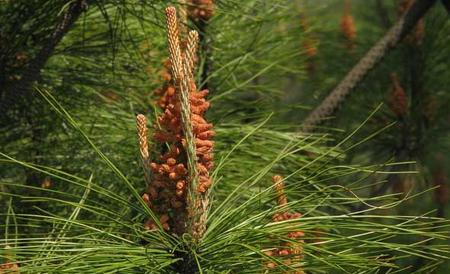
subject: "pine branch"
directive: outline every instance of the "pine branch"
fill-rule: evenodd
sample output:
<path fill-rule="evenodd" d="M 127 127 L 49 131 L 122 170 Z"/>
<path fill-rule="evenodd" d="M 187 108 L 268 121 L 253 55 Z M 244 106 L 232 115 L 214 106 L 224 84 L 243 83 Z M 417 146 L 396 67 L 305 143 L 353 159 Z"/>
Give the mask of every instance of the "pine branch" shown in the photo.
<path fill-rule="evenodd" d="M 19 112 L 10 118 L 14 120 L 19 119 L 24 119 L 29 126 L 31 139 L 33 143 L 33 147 L 29 152 L 30 158 L 36 161 L 44 153 L 41 146 L 42 141 L 46 133 L 39 125 L 40 114 L 36 108 L 31 107 L 33 98 L 31 94 L 32 87 L 36 81 L 40 80 L 42 70 L 50 57 L 59 43 L 68 32 L 85 9 L 88 0 L 76 0 L 69 5 L 66 11 L 50 36 L 43 44 L 41 48 L 34 58 L 30 62 L 28 66 L 24 71 L 20 79 L 4 90 L 3 97 L 0 103 L 0 109 L 5 110 L 0 112 L 0 116 L 8 117 L 8 111 L 15 105 L 15 109 L 19 108 Z M 40 174 L 31 170 L 27 172 L 26 184 L 31 185 L 38 183 L 42 179 Z"/>
<path fill-rule="evenodd" d="M 189 156 L 189 151 L 192 150 L 189 163 L 191 171 L 191 179 L 188 204 L 188 211 L 190 215 L 189 229 L 195 241 L 199 241 L 203 234 L 206 228 L 207 208 L 209 204 L 209 200 L 208 193 L 200 193 L 198 190 L 199 180 L 199 173 L 197 169 L 198 164 L 197 151 L 195 143 L 195 138 L 192 132 L 192 123 L 190 122 L 185 124 L 190 128 L 186 129 L 190 132 L 185 131 L 188 149 L 187 150 Z M 185 91 L 195 92 L 195 82 L 193 77 L 193 73 L 198 45 L 199 37 L 197 31 L 190 31 L 188 35 L 187 48 L 186 48 L 184 64 L 185 83 L 187 90 Z M 189 112 L 189 117 L 191 117 L 189 99 L 189 94 L 182 89 L 182 104 L 185 103 Z M 189 139 L 188 132 L 192 136 Z"/>
<path fill-rule="evenodd" d="M 323 100 L 321 104 L 312 111 L 302 124 L 302 132 L 308 132 L 313 130 L 315 126 L 319 124 L 327 117 L 334 113 L 344 100 L 350 93 L 378 63 L 382 60 L 384 56 L 402 40 L 416 24 L 434 4 L 437 0 L 417 0 L 411 7 L 391 28 L 366 54 L 350 71 L 333 91 Z"/>
<path fill-rule="evenodd" d="M 24 72 L 20 81 L 12 87 L 11 93 L 17 95 L 18 93 L 22 95 L 28 91 L 33 83 L 39 79 L 41 70 L 45 65 L 49 58 L 50 58 L 56 47 L 62 39 L 68 32 L 85 9 L 87 4 L 86 0 L 77 0 L 70 5 L 59 23 L 56 27 L 53 33 L 45 43 L 34 59 L 30 63 L 28 68 Z"/>
<path fill-rule="evenodd" d="M 174 76 L 174 80 L 180 100 L 182 124 L 185 138 L 185 145 L 188 161 L 187 160 L 189 176 L 188 211 L 189 217 L 188 228 L 191 234 L 196 241 L 200 239 L 204 230 L 205 220 L 201 197 L 197 190 L 198 183 L 197 156 L 195 141 L 192 127 L 191 114 L 189 99 L 190 81 L 192 81 L 192 75 L 194 55 L 197 48 L 198 36 L 197 32 L 190 32 L 188 36 L 188 41 L 187 48 L 184 60 L 183 60 L 180 47 L 179 36 L 178 22 L 176 14 L 176 10 L 173 6 L 166 9 L 168 39 L 170 55 L 170 59 L 172 66 L 172 71 Z"/>
<path fill-rule="evenodd" d="M 188 161 L 191 180 L 195 179 L 197 174 L 195 162 L 196 156 L 195 144 L 193 135 L 189 99 L 189 81 L 188 77 L 192 68 L 186 62 L 182 57 L 181 52 L 179 38 L 178 23 L 176 15 L 176 9 L 173 7 L 168 7 L 166 10 L 167 19 L 168 37 L 170 56 L 175 84 L 179 92 L 181 107 L 181 113 L 183 128 L 186 140 L 186 149 L 189 160 Z M 188 47 L 194 48 L 192 46 L 188 45 Z"/>

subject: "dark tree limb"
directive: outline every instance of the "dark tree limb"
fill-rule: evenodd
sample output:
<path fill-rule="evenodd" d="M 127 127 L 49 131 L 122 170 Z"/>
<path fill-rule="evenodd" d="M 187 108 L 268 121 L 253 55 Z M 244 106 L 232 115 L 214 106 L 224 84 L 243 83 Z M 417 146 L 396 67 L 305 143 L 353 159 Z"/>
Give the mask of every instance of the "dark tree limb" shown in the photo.
<path fill-rule="evenodd" d="M 86 8 L 87 0 L 76 0 L 71 2 L 53 29 L 53 31 L 41 45 L 39 50 L 23 71 L 19 80 L 12 82 L 2 88 L 3 92 L 0 104 L 0 112 L 1 122 L 5 125 L 17 123 L 20 121 L 24 122 L 27 126 L 26 134 L 31 138 L 32 146 L 28 151 L 27 155 L 30 160 L 38 162 L 43 153 L 42 148 L 42 143 L 46 136 L 47 132 L 42 126 L 42 110 L 36 106 L 35 99 L 32 95 L 32 89 L 35 82 L 39 81 L 41 77 L 41 71 L 54 52 L 57 46 L 73 26 L 76 21 Z M 42 175 L 32 170 L 26 170 L 26 184 L 31 185 L 35 185 L 40 183 Z"/>
<path fill-rule="evenodd" d="M 43 68 L 59 43 L 68 32 L 85 9 L 87 5 L 87 0 L 77 0 L 71 3 L 62 17 L 61 21 L 57 24 L 53 33 L 46 41 L 36 55 L 30 62 L 27 68 L 23 72 L 20 79 L 9 86 L 5 88 L 1 104 L 0 105 L 5 110 L 13 105 L 18 100 L 25 101 L 29 98 L 27 96 L 31 89 L 33 84 L 40 78 L 42 68 Z"/>
<path fill-rule="evenodd" d="M 16 88 L 20 88 L 21 90 L 25 90 L 29 89 L 33 82 L 39 79 L 40 71 L 44 66 L 48 60 L 51 56 L 56 47 L 65 35 L 70 29 L 84 10 L 86 5 L 87 4 L 85 0 L 77 0 L 70 5 L 67 10 L 64 14 L 62 19 L 55 29 L 53 33 L 46 42 L 34 59 L 30 62 L 29 67 L 24 73 L 20 81 L 19 80 Z"/>
<path fill-rule="evenodd" d="M 313 130 L 315 126 L 319 124 L 327 117 L 334 113 L 339 106 L 355 87 L 361 82 L 371 69 L 372 69 L 379 63 L 389 50 L 395 47 L 411 30 L 416 24 L 436 2 L 436 0 L 417 0 L 405 13 L 371 49 L 366 54 L 350 71 L 334 90 L 323 100 L 321 104 L 310 113 L 303 123 L 302 128 L 302 132 L 309 132 Z"/>
<path fill-rule="evenodd" d="M 442 2 L 442 3 L 446 9 L 449 14 L 450 14 L 450 0 L 441 0 Z"/>

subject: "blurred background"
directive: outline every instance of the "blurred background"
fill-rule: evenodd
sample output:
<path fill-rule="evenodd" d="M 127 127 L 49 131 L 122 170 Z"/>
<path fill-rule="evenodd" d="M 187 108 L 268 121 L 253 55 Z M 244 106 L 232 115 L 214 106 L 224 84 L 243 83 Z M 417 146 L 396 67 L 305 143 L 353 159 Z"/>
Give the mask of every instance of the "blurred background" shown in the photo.
<path fill-rule="evenodd" d="M 55 102 L 64 107 L 78 125 L 107 157 L 141 190 L 145 187 L 137 153 L 134 118 L 137 113 L 144 113 L 151 122 L 158 113 L 156 91 L 164 81 L 164 63 L 168 56 L 163 11 L 168 4 L 181 4 L 174 1 L 142 0 L 0 0 L 0 153 L 37 166 L 47 167 L 88 178 L 93 171 L 105 187 L 118 193 L 126 191 L 114 184 L 114 174 L 56 110 Z M 252 130 L 252 126 L 265 121 L 270 133 L 258 135 L 260 142 L 232 155 L 230 170 L 245 166 L 250 170 L 255 169 L 258 161 L 284 145 L 274 134 L 301 132 L 303 122 L 324 100 L 346 75 L 407 11 L 414 1 L 402 0 L 250 0 L 246 1 L 216 0 L 211 14 L 200 9 L 186 24 L 200 32 L 201 40 L 197 84 L 208 89 L 211 106 L 206 116 L 217 128 L 217 157 L 226 154 L 231 144 Z M 450 111 L 450 25 L 447 1 L 437 1 L 415 22 L 411 31 L 401 39 L 396 47 L 382 53 L 383 59 L 367 73 L 339 104 L 331 106 L 332 113 L 315 124 L 314 134 L 329 134 L 320 143 L 325 146 L 333 146 L 363 124 L 352 136 L 353 142 L 342 146 L 343 156 L 333 159 L 333 164 L 362 166 L 377 163 L 404 163 L 389 166 L 386 173 L 376 174 L 369 179 L 364 193 L 372 197 L 393 194 L 405 197 L 424 192 L 419 199 L 411 199 L 385 214 L 415 215 L 419 212 L 429 212 L 436 217 L 449 218 Z M 35 170 L 17 165 L 4 159 L 0 167 L 0 192 L 16 194 L 15 184 L 32 186 L 27 191 L 39 192 L 41 188 L 69 191 L 61 181 Z M 34 212 L 30 205 L 16 200 L 14 205 L 17 212 Z M 9 200 L 0 197 L 0 208 L 6 208 Z M 41 209 L 52 206 L 35 200 Z M 304 157 L 314 157 L 314 151 L 307 151 Z M 445 264 L 438 273 L 447 273 Z"/>

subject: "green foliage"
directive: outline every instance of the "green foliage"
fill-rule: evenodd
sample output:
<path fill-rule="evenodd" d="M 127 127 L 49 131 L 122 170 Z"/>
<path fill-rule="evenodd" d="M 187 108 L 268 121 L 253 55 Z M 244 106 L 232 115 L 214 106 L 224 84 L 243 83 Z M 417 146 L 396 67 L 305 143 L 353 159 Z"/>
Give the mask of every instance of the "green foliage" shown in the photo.
<path fill-rule="evenodd" d="M 427 34 L 421 49 L 425 54 L 424 89 L 440 101 L 436 123 L 428 129 L 417 157 L 396 158 L 391 148 L 399 133 L 390 109 L 378 105 L 385 99 L 390 83 L 387 75 L 394 70 L 409 81 L 404 49 L 395 50 L 363 83 L 345 105 L 333 124 L 333 128 L 344 128 L 350 131 L 333 130 L 331 134 L 303 134 L 298 132 L 306 103 L 316 104 L 339 80 L 384 31 L 377 14 L 365 6 L 367 1 L 354 1 L 353 11 L 358 30 L 357 44 L 353 52 L 348 52 L 338 31 L 342 1 L 217 1 L 214 15 L 205 29 L 207 51 L 201 52 L 197 75 L 203 75 L 204 64 L 208 63 L 207 79 L 197 78 L 198 85 L 208 85 L 212 105 L 207 115 L 214 124 L 216 132 L 214 182 L 205 235 L 199 243 L 194 243 L 187 234 L 179 237 L 162 230 L 148 231 L 143 228 L 144 220 L 151 218 L 159 225 L 158 218 L 139 196 L 145 188 L 144 176 L 139 161 L 134 117 L 136 113 L 145 113 L 153 127 L 158 112 L 153 91 L 161 85 L 160 71 L 167 56 L 163 11 L 168 1 L 108 1 L 88 1 L 88 7 L 52 53 L 27 99 L 27 107 L 10 107 L 8 117 L 1 120 L 0 157 L 0 261 L 18 262 L 21 273 L 294 273 L 300 269 L 308 273 L 429 273 L 438 269 L 441 263 L 448 260 L 449 220 L 435 216 L 429 185 L 404 194 L 374 192 L 395 176 L 416 176 L 412 160 L 428 159 L 427 153 L 448 146 L 445 116 L 446 89 L 449 77 L 444 61 L 448 59 L 448 21 L 440 6 L 435 8 L 425 22 Z M 72 1 L 35 1 L 2 1 L 0 8 L 0 64 L 9 64 L 22 51 L 32 60 Z M 268 251 L 299 242 L 287 236 L 294 231 L 302 231 L 302 259 L 267 255 Z M 288 204 L 279 206 L 270 177 L 276 174 L 283 175 Z M 8 77 L 26 71 L 25 67 L 1 66 L 0 84 L 10 81 Z M 274 214 L 286 212 L 301 212 L 301 218 L 278 222 L 271 220 Z M 319 54 L 314 57 L 308 56 L 301 44 L 312 37 Z M 394 21 L 395 5 L 389 1 L 382 1 L 390 11 L 388 19 Z M 310 25 L 307 29 L 301 24 L 306 17 Z M 380 117 L 388 117 L 385 123 L 377 123 Z M 0 100 L 6 89 L 0 87 Z"/>

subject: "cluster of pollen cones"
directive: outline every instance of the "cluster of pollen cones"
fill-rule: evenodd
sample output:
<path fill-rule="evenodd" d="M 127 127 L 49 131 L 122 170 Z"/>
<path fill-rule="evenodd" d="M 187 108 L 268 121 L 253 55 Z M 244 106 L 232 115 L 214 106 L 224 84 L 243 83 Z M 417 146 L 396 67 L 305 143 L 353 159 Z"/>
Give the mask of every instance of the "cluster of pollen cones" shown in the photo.
<path fill-rule="evenodd" d="M 395 113 L 398 118 L 401 118 L 408 114 L 408 99 L 405 91 L 401 84 L 399 79 L 397 73 L 391 73 L 390 78 L 391 76 L 391 88 L 389 96 L 390 96 L 389 101 L 389 106 L 393 113 Z"/>
<path fill-rule="evenodd" d="M 12 257 L 10 253 L 9 255 L 7 251 L 6 253 L 8 255 L 4 256 L 6 257 L 6 262 L 4 263 L 0 263 L 0 274 L 6 273 L 13 274 L 18 274 L 20 273 L 20 269 L 18 264 L 12 261 L 10 257 Z M 7 250 L 11 248 L 10 246 L 6 245 L 5 249 Z"/>
<path fill-rule="evenodd" d="M 301 231 L 293 231 L 288 233 L 287 237 L 293 241 L 288 242 L 284 242 L 280 243 L 280 247 L 271 249 L 265 252 L 267 256 L 285 258 L 282 262 L 286 265 L 290 265 L 294 263 L 300 263 L 303 257 L 303 247 L 304 241 L 298 238 L 304 237 L 304 233 Z M 284 192 L 284 187 L 283 178 L 278 175 L 274 175 L 272 179 L 277 196 L 277 204 L 280 206 L 287 206 L 287 200 L 286 196 Z M 274 222 L 280 222 L 300 218 L 302 215 L 298 213 L 281 212 L 273 215 L 271 220 Z M 265 264 L 268 269 L 272 269 L 277 266 L 276 263 L 271 261 Z M 287 272 L 286 273 L 300 274 L 304 274 L 303 268 L 299 267 L 295 271 Z"/>
<path fill-rule="evenodd" d="M 213 149 L 214 143 L 211 139 L 216 133 L 212 130 L 213 125 L 205 120 L 204 115 L 210 104 L 205 98 L 209 90 L 198 90 L 192 76 L 193 66 L 197 58 L 193 54 L 197 48 L 198 36 L 196 32 L 191 31 L 183 49 L 182 50 L 179 42 L 175 8 L 169 6 L 166 10 L 168 25 L 168 32 L 169 48 L 173 49 L 176 42 L 175 51 L 184 51 L 177 56 L 172 49 L 170 60 L 166 61 L 164 70 L 161 74 L 165 81 L 163 87 L 154 91 L 159 98 L 157 102 L 162 111 L 158 116 L 154 128 L 153 140 L 155 144 L 154 151 L 158 151 L 157 155 L 151 156 L 145 152 L 148 148 L 146 141 L 141 141 L 147 133 L 145 128 L 146 120 L 142 114 L 137 117 L 138 132 L 144 168 L 148 170 L 147 182 L 148 186 L 142 198 L 159 218 L 160 223 L 166 231 L 171 231 L 178 235 L 183 234 L 186 230 L 188 219 L 192 214 L 188 209 L 190 200 L 188 196 L 190 191 L 196 192 L 197 195 L 205 194 L 212 184 L 209 172 L 213 167 Z M 155 222 L 150 218 L 145 222 L 145 228 L 151 230 L 157 227 Z M 195 156 L 189 155 L 189 145 L 191 141 L 194 145 Z M 187 106 L 183 101 L 182 91 L 187 93 Z M 194 161 L 194 173 L 188 161 Z M 189 118 L 183 117 L 183 113 L 188 113 Z M 191 132 L 186 132 L 187 127 Z"/>
<path fill-rule="evenodd" d="M 0 264 L 0 274 L 3 273 L 11 273 L 11 274 L 15 273 L 19 273 L 19 266 L 15 263 L 3 263 L 5 264 Z M 3 272 L 4 271 L 6 272 Z"/>
<path fill-rule="evenodd" d="M 305 14 L 301 14 L 301 17 L 302 16 L 300 21 L 301 29 L 305 34 L 305 36 L 301 43 L 301 48 L 302 52 L 304 52 L 308 58 L 306 63 L 306 67 L 308 72 L 311 76 L 316 70 L 316 63 L 314 59 L 317 56 L 318 52 L 316 40 L 313 38 L 310 32 L 310 25 L 307 19 Z"/>
<path fill-rule="evenodd" d="M 189 16 L 192 20 L 197 21 L 202 20 L 206 21 L 210 19 L 213 16 L 214 12 L 214 1 L 212 0 L 190 0 L 189 3 L 188 10 Z"/>
<path fill-rule="evenodd" d="M 346 47 L 351 50 L 354 46 L 356 38 L 356 28 L 353 17 L 350 12 L 351 8 L 351 2 L 350 0 L 346 0 L 344 10 L 344 12 L 341 18 L 341 30 L 343 37 L 347 40 Z"/>

